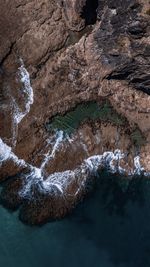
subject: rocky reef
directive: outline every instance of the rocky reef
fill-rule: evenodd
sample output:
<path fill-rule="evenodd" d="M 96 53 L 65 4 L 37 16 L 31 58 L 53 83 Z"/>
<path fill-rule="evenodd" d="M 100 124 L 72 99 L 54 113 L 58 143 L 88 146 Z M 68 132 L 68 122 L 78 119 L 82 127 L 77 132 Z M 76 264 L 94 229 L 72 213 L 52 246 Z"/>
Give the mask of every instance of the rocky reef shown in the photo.
<path fill-rule="evenodd" d="M 14 210 L 19 209 L 19 218 L 27 224 L 41 224 L 51 220 L 62 218 L 75 207 L 78 202 L 85 196 L 92 187 L 98 172 L 105 168 L 110 172 L 123 175 L 125 180 L 137 175 L 150 176 L 150 4 L 148 0 L 22 0 L 6 1 L 2 0 L 0 12 L 0 150 L 0 180 L 2 187 L 0 198 L 1 203 L 6 207 Z"/>

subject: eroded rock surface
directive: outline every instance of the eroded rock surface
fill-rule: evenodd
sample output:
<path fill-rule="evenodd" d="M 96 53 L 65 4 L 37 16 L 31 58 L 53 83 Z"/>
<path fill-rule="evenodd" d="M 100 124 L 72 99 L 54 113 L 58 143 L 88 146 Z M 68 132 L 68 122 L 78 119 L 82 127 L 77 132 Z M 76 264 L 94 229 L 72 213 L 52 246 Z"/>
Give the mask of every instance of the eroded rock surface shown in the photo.
<path fill-rule="evenodd" d="M 15 209 L 21 205 L 20 218 L 27 223 L 36 224 L 45 222 L 49 219 L 54 219 L 62 217 L 72 209 L 88 190 L 88 185 L 92 183 L 98 169 L 107 167 L 113 172 L 120 172 L 127 176 L 143 173 L 148 176 L 150 172 L 150 21 L 150 5 L 148 0 L 102 0 L 92 1 L 92 6 L 90 0 L 26 0 L 22 1 L 16 0 L 10 2 L 2 0 L 0 12 L 0 138 L 0 181 L 7 181 L 1 193 L 1 201 L 5 206 Z M 73 110 L 81 103 L 89 103 L 95 100 L 101 108 L 103 101 L 109 102 L 112 110 L 104 110 L 103 116 L 92 121 L 87 117 L 69 136 L 61 129 L 48 130 L 46 126 L 52 119 L 59 115 L 64 115 Z M 118 118 L 114 113 L 121 117 L 122 124 Z"/>

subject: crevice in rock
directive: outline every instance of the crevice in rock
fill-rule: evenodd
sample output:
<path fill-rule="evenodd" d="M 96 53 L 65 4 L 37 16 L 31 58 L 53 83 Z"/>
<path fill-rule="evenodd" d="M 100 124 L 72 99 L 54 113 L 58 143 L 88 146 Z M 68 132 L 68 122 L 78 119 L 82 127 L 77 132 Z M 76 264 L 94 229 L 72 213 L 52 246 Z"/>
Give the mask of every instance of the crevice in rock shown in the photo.
<path fill-rule="evenodd" d="M 13 42 L 10 46 L 8 50 L 8 51 L 1 60 L 0 62 L 0 66 L 1 68 L 4 62 L 12 52 L 13 49 L 16 42 Z"/>
<path fill-rule="evenodd" d="M 81 18 L 85 19 L 85 26 L 90 25 L 94 25 L 96 23 L 97 19 L 97 12 L 98 4 L 98 0 L 92 0 L 94 1 L 88 0 L 86 0 L 86 2 L 85 6 L 84 6 L 81 14 Z"/>
<path fill-rule="evenodd" d="M 149 75 L 147 66 L 145 64 L 145 69 L 142 69 L 141 66 L 137 66 L 137 64 L 130 64 L 129 66 L 125 66 L 124 68 L 114 71 L 105 77 L 105 79 L 110 80 L 124 80 L 126 81 L 136 89 L 141 91 L 149 95 L 150 95 L 150 75 Z"/>

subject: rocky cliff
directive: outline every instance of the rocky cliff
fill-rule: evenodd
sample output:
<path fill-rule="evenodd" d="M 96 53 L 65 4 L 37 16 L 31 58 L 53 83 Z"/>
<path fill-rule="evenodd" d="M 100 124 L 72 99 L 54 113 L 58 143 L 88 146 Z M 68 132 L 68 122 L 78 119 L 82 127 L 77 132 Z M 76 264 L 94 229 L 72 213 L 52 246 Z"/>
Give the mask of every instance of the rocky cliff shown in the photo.
<path fill-rule="evenodd" d="M 150 172 L 150 17 L 150 0 L 26 0 L 19 0 L 9 1 L 1 0 L 0 19 L 0 157 L 0 180 L 3 186 L 1 194 L 1 202 L 7 207 L 13 209 L 20 207 L 20 218 L 27 223 L 38 224 L 45 222 L 50 219 L 56 219 L 65 216 L 87 192 L 90 184 L 94 181 L 97 171 L 106 168 L 111 172 L 118 173 L 130 178 L 134 175 L 148 176 Z"/>

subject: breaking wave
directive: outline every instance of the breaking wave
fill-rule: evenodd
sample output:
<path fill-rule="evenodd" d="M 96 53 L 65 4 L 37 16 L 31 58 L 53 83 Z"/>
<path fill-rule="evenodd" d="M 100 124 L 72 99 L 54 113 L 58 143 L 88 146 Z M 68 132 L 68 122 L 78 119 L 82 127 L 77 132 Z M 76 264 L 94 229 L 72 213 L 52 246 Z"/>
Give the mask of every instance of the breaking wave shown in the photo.
<path fill-rule="evenodd" d="M 51 144 L 51 148 L 45 155 L 40 167 L 38 168 L 26 162 L 22 159 L 20 159 L 15 155 L 10 146 L 8 146 L 0 137 L 0 168 L 4 161 L 11 160 L 17 165 L 28 168 L 28 173 L 22 175 L 25 179 L 24 185 L 22 189 L 19 193 L 23 198 L 32 197 L 32 185 L 38 184 L 41 190 L 45 192 L 50 192 L 55 190 L 53 189 L 58 189 L 55 191 L 64 194 L 68 186 L 73 180 L 77 180 L 80 175 L 82 178 L 78 184 L 78 188 L 75 193 L 76 196 L 80 192 L 81 188 L 85 186 L 87 180 L 90 174 L 96 174 L 99 168 L 106 168 L 113 173 L 117 172 L 121 174 L 125 174 L 127 170 L 122 168 L 120 165 L 120 160 L 126 156 L 118 148 L 113 152 L 105 152 L 101 155 L 94 155 L 89 158 L 87 153 L 87 157 L 82 164 L 72 171 L 71 170 L 67 170 L 63 172 L 56 172 L 50 175 L 46 179 L 45 174 L 45 168 L 48 163 L 55 157 L 56 151 L 59 151 L 61 145 L 68 139 L 69 143 L 73 141 L 61 130 L 56 132 L 53 139 L 47 140 Z M 14 120 L 15 128 L 19 124 L 24 117 L 29 113 L 30 107 L 33 103 L 34 96 L 30 81 L 30 77 L 28 72 L 25 67 L 23 62 L 21 59 L 21 65 L 18 70 L 18 75 L 23 86 L 23 91 L 25 95 L 25 110 L 23 111 L 21 110 L 13 98 L 14 110 Z M 139 175 L 142 173 L 147 176 L 149 175 L 140 164 L 140 157 L 138 156 L 134 158 L 134 168 L 127 175 Z M 81 144 L 84 150 L 87 152 L 87 148 L 82 140 Z"/>

